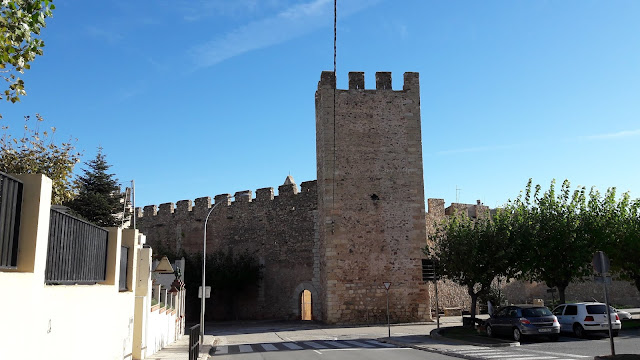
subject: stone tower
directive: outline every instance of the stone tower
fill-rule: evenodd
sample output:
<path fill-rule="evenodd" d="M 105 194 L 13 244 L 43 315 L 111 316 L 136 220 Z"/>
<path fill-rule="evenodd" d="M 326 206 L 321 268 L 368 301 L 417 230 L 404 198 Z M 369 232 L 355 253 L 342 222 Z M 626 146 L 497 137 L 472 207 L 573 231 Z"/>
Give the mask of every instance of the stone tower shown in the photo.
<path fill-rule="evenodd" d="M 391 72 L 376 72 L 376 90 L 365 90 L 363 72 L 349 72 L 349 90 L 337 90 L 335 73 L 323 71 L 316 94 L 318 225 L 320 247 L 320 282 L 322 286 L 324 320 L 329 323 L 352 323 L 381 322 L 386 320 L 386 296 L 383 282 L 390 282 L 389 303 L 392 322 L 429 320 L 427 285 L 422 282 L 421 271 L 422 248 L 426 245 L 425 207 L 422 156 L 419 81 L 419 73 L 405 73 L 403 90 L 397 91 L 392 90 Z"/>

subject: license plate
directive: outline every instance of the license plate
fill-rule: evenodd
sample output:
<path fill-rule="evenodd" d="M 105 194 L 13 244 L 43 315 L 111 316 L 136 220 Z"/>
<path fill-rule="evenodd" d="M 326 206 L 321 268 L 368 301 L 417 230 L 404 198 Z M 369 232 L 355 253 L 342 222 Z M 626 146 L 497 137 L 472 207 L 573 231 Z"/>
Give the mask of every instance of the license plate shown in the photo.
<path fill-rule="evenodd" d="M 550 332 L 553 330 L 549 328 L 543 328 L 541 329 L 537 330 L 540 332 Z"/>

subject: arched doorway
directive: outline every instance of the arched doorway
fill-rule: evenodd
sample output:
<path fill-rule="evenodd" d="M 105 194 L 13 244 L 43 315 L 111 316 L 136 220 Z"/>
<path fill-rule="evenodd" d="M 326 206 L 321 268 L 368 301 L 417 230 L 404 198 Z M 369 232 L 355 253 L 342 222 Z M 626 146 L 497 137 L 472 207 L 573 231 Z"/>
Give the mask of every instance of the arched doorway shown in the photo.
<path fill-rule="evenodd" d="M 312 320 L 312 295 L 310 291 L 305 289 L 301 292 L 300 297 L 300 306 L 301 320 Z"/>

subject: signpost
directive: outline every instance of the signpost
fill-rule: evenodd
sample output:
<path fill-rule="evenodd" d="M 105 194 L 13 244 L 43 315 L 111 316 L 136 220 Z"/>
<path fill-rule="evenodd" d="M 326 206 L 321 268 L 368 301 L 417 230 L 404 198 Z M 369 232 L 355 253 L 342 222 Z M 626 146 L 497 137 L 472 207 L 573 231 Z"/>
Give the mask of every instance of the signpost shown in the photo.
<path fill-rule="evenodd" d="M 605 297 L 606 311 L 606 315 L 608 323 L 610 344 L 611 350 L 611 355 L 615 355 L 615 350 L 613 338 L 613 334 L 610 314 L 611 310 L 609 303 L 608 294 L 608 288 L 607 284 L 611 282 L 610 277 L 608 274 L 610 267 L 610 262 L 608 258 L 604 252 L 599 251 L 594 254 L 592 262 L 593 267 L 596 273 L 600 275 L 595 278 L 597 282 L 602 282 L 604 286 Z M 597 281 L 599 277 L 600 281 Z"/>
<path fill-rule="evenodd" d="M 387 312 L 388 332 L 388 337 L 390 337 L 390 325 L 389 306 L 389 289 L 391 285 L 391 282 L 384 282 L 383 284 L 386 290 L 386 299 L 387 301 L 386 306 Z"/>
<path fill-rule="evenodd" d="M 205 298 L 210 298 L 211 286 L 206 286 L 205 289 Z M 198 298 L 202 298 L 202 286 L 199 286 L 198 293 Z"/>

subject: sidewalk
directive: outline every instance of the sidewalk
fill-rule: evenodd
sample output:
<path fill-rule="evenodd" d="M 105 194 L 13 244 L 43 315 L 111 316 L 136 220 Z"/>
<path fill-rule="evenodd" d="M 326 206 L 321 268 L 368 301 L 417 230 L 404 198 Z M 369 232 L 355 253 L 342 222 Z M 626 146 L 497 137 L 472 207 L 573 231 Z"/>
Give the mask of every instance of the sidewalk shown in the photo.
<path fill-rule="evenodd" d="M 189 360 L 189 335 L 183 335 L 182 338 L 167 346 L 158 352 L 145 358 L 149 360 Z M 201 346 L 199 360 L 205 360 L 209 358 L 209 352 L 215 339 L 213 335 L 205 335 L 204 340 L 204 345 Z"/>

